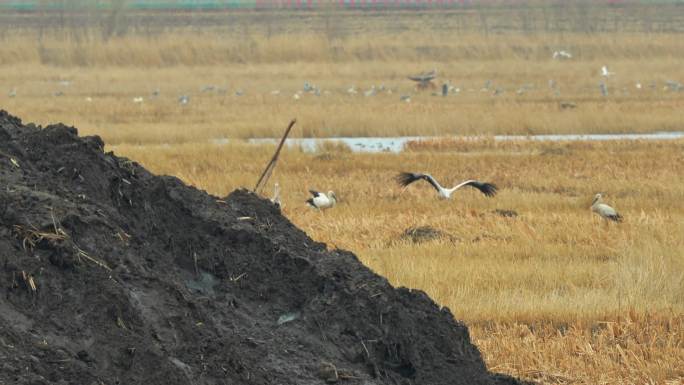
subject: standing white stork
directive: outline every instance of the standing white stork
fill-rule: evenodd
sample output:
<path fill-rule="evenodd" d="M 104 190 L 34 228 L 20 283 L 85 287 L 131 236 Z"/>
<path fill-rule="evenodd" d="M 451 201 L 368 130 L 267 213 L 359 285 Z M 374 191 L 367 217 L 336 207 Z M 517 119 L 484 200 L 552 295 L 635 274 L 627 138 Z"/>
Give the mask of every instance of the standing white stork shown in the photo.
<path fill-rule="evenodd" d="M 614 72 L 609 71 L 606 65 L 603 65 L 601 69 L 601 76 L 608 77 L 616 74 Z"/>
<path fill-rule="evenodd" d="M 616 222 L 622 222 L 623 218 L 615 209 L 610 206 L 606 204 L 602 203 L 602 194 L 596 194 L 592 203 L 591 210 L 593 212 L 605 219 Z"/>
<path fill-rule="evenodd" d="M 281 208 L 282 204 L 280 198 L 280 188 L 278 183 L 275 183 L 274 188 L 274 194 L 272 198 L 270 200 L 276 207 Z"/>
<path fill-rule="evenodd" d="M 337 202 L 337 197 L 333 191 L 329 191 L 327 194 L 318 192 L 314 190 L 309 190 L 313 197 L 309 199 L 305 202 L 312 207 L 322 210 L 331 208 L 335 206 Z"/>
<path fill-rule="evenodd" d="M 497 192 L 497 188 L 494 184 L 472 180 L 465 181 L 451 188 L 443 188 L 430 174 L 420 173 L 401 172 L 396 178 L 397 181 L 401 186 L 406 187 L 414 182 L 422 179 L 430 183 L 437 191 L 440 197 L 446 199 L 450 199 L 453 192 L 465 186 L 470 186 L 476 188 L 486 196 L 493 197 Z"/>

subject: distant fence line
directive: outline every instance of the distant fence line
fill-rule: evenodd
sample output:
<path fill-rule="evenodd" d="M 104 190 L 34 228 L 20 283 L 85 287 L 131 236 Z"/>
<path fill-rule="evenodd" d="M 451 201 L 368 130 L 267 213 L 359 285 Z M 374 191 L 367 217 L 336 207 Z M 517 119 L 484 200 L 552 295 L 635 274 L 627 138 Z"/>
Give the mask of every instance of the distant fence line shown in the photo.
<path fill-rule="evenodd" d="M 203 11 L 241 9 L 316 9 L 333 7 L 346 9 L 365 8 L 389 9 L 396 8 L 430 8 L 488 6 L 494 5 L 503 6 L 521 6 L 533 4 L 593 3 L 585 1 L 575 1 L 561 0 L 541 2 L 518 0 L 212 0 L 117 0 L 103 1 L 65 0 L 58 1 L 32 0 L 0 0 L 0 10 L 23 12 L 50 11 L 75 11 L 87 9 L 106 10 L 123 8 L 133 10 L 196 10 Z M 625 4 L 684 4 L 684 0 L 605 0 L 592 2 L 597 3 L 620 5 Z"/>

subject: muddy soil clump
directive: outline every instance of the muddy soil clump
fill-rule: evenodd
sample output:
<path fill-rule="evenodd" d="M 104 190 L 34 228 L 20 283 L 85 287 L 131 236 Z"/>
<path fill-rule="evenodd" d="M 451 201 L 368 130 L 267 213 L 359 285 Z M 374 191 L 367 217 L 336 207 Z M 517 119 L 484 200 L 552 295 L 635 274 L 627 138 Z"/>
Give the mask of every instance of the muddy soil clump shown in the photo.
<path fill-rule="evenodd" d="M 361 264 L 353 253 L 340 250 L 329 251 L 290 223 L 270 202 L 241 189 L 221 199 L 189 186 L 174 177 L 153 175 L 135 162 L 103 151 L 104 145 L 99 137 L 79 137 L 75 128 L 57 124 L 43 128 L 31 125 L 0 111 L 0 384 L 325 384 L 516 384 L 515 379 L 487 372 L 480 353 L 471 342 L 466 326 L 420 291 L 394 287 Z"/>

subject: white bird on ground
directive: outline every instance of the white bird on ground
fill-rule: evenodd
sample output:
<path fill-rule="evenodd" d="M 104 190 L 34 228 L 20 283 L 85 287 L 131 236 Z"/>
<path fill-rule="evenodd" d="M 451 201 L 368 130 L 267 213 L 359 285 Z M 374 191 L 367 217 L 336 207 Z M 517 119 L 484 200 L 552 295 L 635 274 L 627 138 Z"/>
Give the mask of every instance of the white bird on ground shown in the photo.
<path fill-rule="evenodd" d="M 280 198 L 280 188 L 278 183 L 275 183 L 274 188 L 274 194 L 272 198 L 270 200 L 276 207 L 281 208 L 282 206 Z"/>
<path fill-rule="evenodd" d="M 190 97 L 186 95 L 181 95 L 178 99 L 179 104 L 183 105 L 187 105 L 189 103 L 190 99 Z"/>
<path fill-rule="evenodd" d="M 593 212 L 605 219 L 617 222 L 622 222 L 623 218 L 615 209 L 610 206 L 606 204 L 602 203 L 602 194 L 596 194 L 592 203 L 591 210 Z"/>
<path fill-rule="evenodd" d="M 322 210 L 331 208 L 335 206 L 337 202 L 337 197 L 333 191 L 329 191 L 327 194 L 318 192 L 314 190 L 309 190 L 313 197 L 309 199 L 305 202 L 312 207 Z"/>
<path fill-rule="evenodd" d="M 572 58 L 572 55 L 568 52 L 564 50 L 559 50 L 561 51 L 555 51 L 553 54 L 553 59 L 568 59 Z"/>
<path fill-rule="evenodd" d="M 614 72 L 610 72 L 607 67 L 607 66 L 603 65 L 601 69 L 601 75 L 605 77 L 607 77 L 611 76 L 615 74 Z"/>
<path fill-rule="evenodd" d="M 140 104 L 138 103 L 143 103 L 144 100 L 143 97 L 134 97 L 133 99 L 133 103 Z"/>
<path fill-rule="evenodd" d="M 430 174 L 420 173 L 401 172 L 396 178 L 396 180 L 401 186 L 406 187 L 412 183 L 422 179 L 431 184 L 437 191 L 440 197 L 446 199 L 450 199 L 452 194 L 459 189 L 465 186 L 470 186 L 476 188 L 486 196 L 493 197 L 497 192 L 497 187 L 493 184 L 482 182 L 475 180 L 467 180 L 451 188 L 443 188 Z"/>

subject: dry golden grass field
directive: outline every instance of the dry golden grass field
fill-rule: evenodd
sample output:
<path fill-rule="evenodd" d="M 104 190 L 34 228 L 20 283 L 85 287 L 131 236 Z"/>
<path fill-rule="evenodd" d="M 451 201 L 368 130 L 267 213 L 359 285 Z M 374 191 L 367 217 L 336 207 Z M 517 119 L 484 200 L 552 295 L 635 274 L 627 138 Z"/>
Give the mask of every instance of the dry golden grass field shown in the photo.
<path fill-rule="evenodd" d="M 424 290 L 440 304 L 450 307 L 458 318 L 467 321 L 491 368 L 550 384 L 679 383 L 684 377 L 684 205 L 684 185 L 681 181 L 684 142 L 543 143 L 502 143 L 486 141 L 454 144 L 435 151 L 428 146 L 400 154 L 355 154 L 337 149 L 310 154 L 296 150 L 284 151 L 271 181 L 281 184 L 285 215 L 312 236 L 330 245 L 355 251 L 366 265 L 396 284 Z M 113 146 L 114 151 L 136 159 L 156 172 L 171 174 L 221 197 L 239 186 L 251 188 L 275 148 L 238 145 L 185 144 L 174 146 Z M 487 198 L 474 190 L 459 191 L 453 201 L 441 201 L 427 183 L 413 185 L 403 192 L 391 178 L 400 170 L 430 170 L 439 179 L 453 182 L 473 176 L 497 183 L 501 190 L 495 198 Z M 605 224 L 588 210 L 594 193 L 599 192 L 627 218 L 623 224 Z M 308 187 L 324 190 L 334 189 L 341 202 L 336 208 L 320 213 L 304 207 Z M 418 244 L 400 237 L 407 227 L 431 226 L 451 236 Z M 504 218 L 496 210 L 517 211 L 516 218 Z"/>
<path fill-rule="evenodd" d="M 61 25 L 38 29 L 29 21 L 0 31 L 0 107 L 26 120 L 43 124 L 60 121 L 77 126 L 82 134 L 101 134 L 110 150 L 138 161 L 156 173 L 170 174 L 220 197 L 239 187 L 252 188 L 275 148 L 234 141 L 224 146 L 210 143 L 217 138 L 278 137 L 289 119 L 297 116 L 293 137 L 444 135 L 484 135 L 480 140 L 442 140 L 415 144 L 403 153 L 353 153 L 341 146 L 324 146 L 312 154 L 296 148 L 285 149 L 264 194 L 270 196 L 274 181 L 282 185 L 283 213 L 315 239 L 355 252 L 365 264 L 397 285 L 422 289 L 468 324 L 491 369 L 547 384 L 682 384 L 684 372 L 684 141 L 557 142 L 498 142 L 487 136 L 498 134 L 585 133 L 684 131 L 684 94 L 665 82 L 684 82 L 684 39 L 680 29 L 681 8 L 569 9 L 562 11 L 499 9 L 452 12 L 337 12 L 229 16 L 225 25 L 215 19 L 211 27 L 115 26 L 118 32 L 104 38 L 100 27 Z M 494 183 L 501 189 L 495 198 L 486 198 L 473 189 L 458 191 L 452 201 L 441 201 L 424 181 L 401 191 L 392 178 L 401 170 L 426 171 L 448 184 L 472 177 Z M 447 97 L 416 90 L 406 76 L 435 68 L 438 82 L 453 86 Z M 304 206 L 308 189 L 335 190 L 341 202 L 334 209 L 319 213 Z M 588 209 L 597 191 L 626 218 L 622 224 L 604 223 Z M 447 235 L 418 244 L 401 237 L 406 228 L 429 225 Z M 567 50 L 573 57 L 564 61 L 551 58 L 555 50 Z M 605 78 L 599 73 L 603 64 L 616 74 Z M 517 217 L 503 217 L 498 210 L 515 210 Z M 305 81 L 320 91 L 303 92 Z M 607 84 L 608 96 L 600 94 L 600 82 Z M 181 95 L 190 96 L 187 105 L 177 102 Z M 364 96 L 375 85 L 376 95 Z M 399 99 L 410 94 L 410 103 Z"/>
<path fill-rule="evenodd" d="M 81 127 L 84 133 L 100 133 L 108 143 L 180 143 L 226 137 L 270 137 L 279 135 L 285 122 L 294 115 L 300 120 L 297 136 L 360 136 L 646 132 L 682 130 L 683 92 L 674 91 L 684 80 L 684 17 L 680 7 L 661 6 L 644 9 L 582 12 L 573 9 L 520 11 L 492 10 L 433 12 L 395 12 L 248 14 L 220 18 L 207 28 L 172 20 L 164 28 L 133 24 L 119 34 L 103 40 L 101 28 L 87 24 L 48 25 L 43 29 L 29 28 L 41 20 L 0 29 L 0 104 L 26 119 L 42 123 L 61 121 Z M 418 92 L 407 76 L 436 68 L 436 89 Z M 452 88 L 448 97 L 433 96 L 445 82 Z M 573 56 L 569 59 L 553 59 L 553 53 L 564 50 Z M 190 97 L 186 106 L 177 102 L 181 94 Z M 306 82 L 319 92 L 302 92 Z M 614 76 L 600 76 L 604 64 Z M 599 84 L 604 82 L 609 94 L 603 97 Z M 408 104 L 399 98 L 410 95 Z M 569 102 L 576 108 L 561 108 Z"/>

